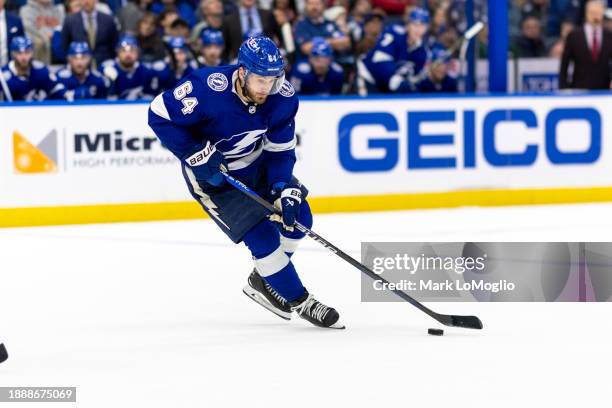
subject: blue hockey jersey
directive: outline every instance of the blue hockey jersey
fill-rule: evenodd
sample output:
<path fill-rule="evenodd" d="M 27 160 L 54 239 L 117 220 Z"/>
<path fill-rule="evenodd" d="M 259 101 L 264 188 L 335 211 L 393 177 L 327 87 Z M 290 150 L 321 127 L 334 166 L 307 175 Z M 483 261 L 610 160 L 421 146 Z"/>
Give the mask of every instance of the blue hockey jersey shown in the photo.
<path fill-rule="evenodd" d="M 82 83 L 78 78 L 74 75 L 69 67 L 66 67 L 57 72 L 57 80 L 65 86 L 67 96 L 72 93 L 72 98 L 76 100 L 83 99 L 105 99 L 107 96 L 107 84 L 104 77 L 96 71 L 88 70 Z"/>
<path fill-rule="evenodd" d="M 423 93 L 456 93 L 458 89 L 457 86 L 457 80 L 451 76 L 447 75 L 441 82 L 434 82 L 428 77 L 425 78 L 417 84 L 417 91 Z"/>
<path fill-rule="evenodd" d="M 153 70 L 138 62 L 136 62 L 130 73 L 121 68 L 117 60 L 114 60 L 108 60 L 103 63 L 100 70 L 103 75 L 109 80 L 110 84 L 108 95 L 112 99 L 130 100 L 145 99 L 151 99 L 161 91 L 161 86 Z"/>
<path fill-rule="evenodd" d="M 428 52 L 423 43 L 408 49 L 408 35 L 404 26 L 394 25 L 385 29 L 374 48 L 361 60 L 360 75 L 370 85 L 374 85 L 379 92 L 389 93 L 390 92 L 403 93 L 416 91 L 413 80 L 422 70 L 428 59 Z"/>
<path fill-rule="evenodd" d="M 291 82 L 298 94 L 307 95 L 318 95 L 323 96 L 340 94 L 344 83 L 344 73 L 342 68 L 339 64 L 332 62 L 326 75 L 322 78 L 317 76 L 312 67 L 308 61 L 304 61 L 294 65 L 291 75 Z"/>
<path fill-rule="evenodd" d="M 13 100 L 18 101 L 38 101 L 48 99 L 60 99 L 64 98 L 65 90 L 64 86 L 58 82 L 55 75 L 51 73 L 48 69 L 42 62 L 34 60 L 31 64 L 30 72 L 28 76 L 19 76 L 16 69 L 13 61 L 11 61 L 1 69 L 0 73 L 4 78 L 10 92 Z M 0 94 L 3 94 L 3 89 L 0 85 Z M 4 94 L 2 99 L 6 100 L 8 99 Z"/>
<path fill-rule="evenodd" d="M 188 62 L 184 71 L 179 75 L 174 71 L 169 63 L 165 61 L 157 61 L 152 64 L 151 67 L 154 73 L 154 78 L 153 83 L 154 87 L 159 87 L 159 91 L 173 88 L 183 79 L 192 73 L 197 67 L 197 63 L 193 60 Z M 154 83 L 157 78 L 158 84 Z"/>
<path fill-rule="evenodd" d="M 197 70 L 180 82 L 178 86 L 159 95 L 152 102 L 149 111 L 149 124 L 165 147 L 182 160 L 201 148 L 209 140 L 224 156 L 228 163 L 229 171 L 247 183 L 254 181 L 260 170 L 265 169 L 269 184 L 290 181 L 295 161 L 295 152 L 296 140 L 294 118 L 298 109 L 298 101 L 293 86 L 286 80 L 277 94 L 271 94 L 263 105 L 246 104 L 236 94 L 233 84 L 237 79 L 238 65 L 228 65 L 214 68 L 205 67 Z"/>

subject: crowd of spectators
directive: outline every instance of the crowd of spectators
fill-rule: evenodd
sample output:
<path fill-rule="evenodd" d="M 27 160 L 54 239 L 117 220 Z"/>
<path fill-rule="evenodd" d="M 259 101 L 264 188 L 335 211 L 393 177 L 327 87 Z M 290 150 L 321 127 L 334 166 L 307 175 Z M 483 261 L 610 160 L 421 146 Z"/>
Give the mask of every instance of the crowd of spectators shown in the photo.
<path fill-rule="evenodd" d="M 464 14 L 465 0 L 200 0 L 84 0 L 0 0 L 0 100 L 78 99 L 82 98 L 149 99 L 159 92 L 172 86 L 197 67 L 234 63 L 241 43 L 250 36 L 267 35 L 279 45 L 287 62 L 287 76 L 299 93 L 321 95 L 345 94 L 435 92 L 457 92 L 457 62 L 449 52 L 467 28 Z M 509 20 L 511 53 L 515 57 L 563 57 L 566 38 L 583 25 L 587 2 L 597 2 L 604 10 L 612 5 L 606 0 L 510 0 Z M 487 26 L 477 36 L 477 55 L 484 58 L 487 53 Z M 487 0 L 474 0 L 476 19 L 486 21 Z M 603 33 L 609 33 L 612 17 L 609 8 Z"/>

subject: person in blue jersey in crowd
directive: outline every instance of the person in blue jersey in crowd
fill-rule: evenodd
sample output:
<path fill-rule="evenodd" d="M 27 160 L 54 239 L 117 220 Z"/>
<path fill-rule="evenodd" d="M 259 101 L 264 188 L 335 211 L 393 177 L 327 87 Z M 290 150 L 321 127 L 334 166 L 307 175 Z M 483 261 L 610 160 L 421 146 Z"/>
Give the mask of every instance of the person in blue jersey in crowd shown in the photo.
<path fill-rule="evenodd" d="M 425 70 L 426 74 L 423 79 L 418 82 L 416 87 L 418 92 L 425 93 L 455 93 L 458 91 L 457 80 L 449 74 L 449 66 L 451 58 L 447 50 L 439 46 L 435 46 L 431 52 L 431 62 L 429 67 Z"/>
<path fill-rule="evenodd" d="M 284 79 L 285 63 L 279 49 L 269 37 L 262 36 L 246 40 L 239 49 L 237 65 L 199 68 L 175 87 L 157 96 L 150 105 L 148 123 L 162 143 L 181 161 L 183 174 L 190 192 L 221 230 L 235 243 L 244 242 L 252 256 L 255 266 L 243 290 L 247 296 L 278 316 L 288 320 L 294 312 L 314 325 L 332 328 L 345 328 L 339 322 L 339 312 L 315 299 L 304 287 L 291 258 L 304 234 L 293 227 L 296 220 L 309 228 L 312 224 L 312 214 L 306 198 L 308 191 L 294 176 L 296 136 L 294 119 L 298 109 L 298 98 L 290 82 Z M 248 199 L 239 191 L 226 182 L 223 174 L 225 170 L 270 201 L 274 201 L 282 215 L 268 217 L 267 210 Z M 196 262 L 203 267 L 202 273 L 222 273 L 226 271 L 206 271 L 205 260 Z"/>
<path fill-rule="evenodd" d="M 166 44 L 169 56 L 163 61 L 156 61 L 151 66 L 155 73 L 155 75 L 159 81 L 160 87 L 164 90 L 172 88 L 182 79 L 192 73 L 198 65 L 190 58 L 191 54 L 186 41 L 184 37 L 167 37 Z"/>
<path fill-rule="evenodd" d="M 358 64 L 358 72 L 361 80 L 365 82 L 370 93 L 407 93 L 416 91 L 416 83 L 419 74 L 428 60 L 428 51 L 424 44 L 424 37 L 427 31 L 429 22 L 429 14 L 425 9 L 416 8 L 410 12 L 406 26 L 394 25 L 387 28 L 381 35 L 376 45 Z"/>
<path fill-rule="evenodd" d="M 222 58 L 222 56 L 225 44 L 223 36 L 221 31 L 210 28 L 202 30 L 200 37 L 201 45 L 200 50 L 200 54 L 197 59 L 199 65 L 201 66 L 214 67 L 227 64 Z"/>
<path fill-rule="evenodd" d="M 64 87 L 41 61 L 33 60 L 33 46 L 32 42 L 29 38 L 22 36 L 13 37 L 9 46 L 11 58 L 8 64 L 1 68 L 2 81 L 0 81 L 0 88 L 1 100 L 26 101 L 39 101 L 47 99 L 63 99 L 66 91 Z"/>
<path fill-rule="evenodd" d="M 62 83 L 66 89 L 66 95 L 70 95 L 70 99 L 106 99 L 108 84 L 104 77 L 94 69 L 90 68 L 92 54 L 88 44 L 85 42 L 75 42 L 70 44 L 67 54 L 68 60 L 68 65 L 57 72 L 57 78 L 58 82 Z"/>
<path fill-rule="evenodd" d="M 108 60 L 102 63 L 100 70 L 110 83 L 108 95 L 110 99 L 130 100 L 147 99 L 152 99 L 161 89 L 159 79 L 153 69 L 147 67 L 139 62 L 139 50 L 136 38 L 130 35 L 125 35 L 120 38 L 116 47 L 117 55 L 116 59 Z"/>
<path fill-rule="evenodd" d="M 297 47 L 296 60 L 298 61 L 306 58 L 310 53 L 312 46 L 312 39 L 316 37 L 324 37 L 336 53 L 341 53 L 349 51 L 350 47 L 350 38 L 343 33 L 335 22 L 326 19 L 323 14 L 325 7 L 325 0 L 306 0 L 304 6 L 304 17 L 297 22 L 295 26 L 295 42 Z"/>
<path fill-rule="evenodd" d="M 293 67 L 291 75 L 291 82 L 298 94 L 307 95 L 336 95 L 341 93 L 344 82 L 344 73 L 342 67 L 333 60 L 333 51 L 330 45 L 322 37 L 315 37 L 312 41 L 312 47 L 310 55 L 307 61 L 303 61 L 298 63 Z"/>

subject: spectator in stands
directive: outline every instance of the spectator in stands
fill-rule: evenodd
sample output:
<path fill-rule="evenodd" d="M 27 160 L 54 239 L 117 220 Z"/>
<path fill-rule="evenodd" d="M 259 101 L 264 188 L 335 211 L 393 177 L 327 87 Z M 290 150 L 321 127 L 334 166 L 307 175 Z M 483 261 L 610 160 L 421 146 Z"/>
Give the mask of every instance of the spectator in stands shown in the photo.
<path fill-rule="evenodd" d="M 148 11 L 149 8 L 152 3 L 152 0 L 130 0 L 118 11 L 117 16 L 120 25 L 121 33 L 126 34 L 124 33 L 136 35 L 138 31 L 138 25 L 140 21 Z"/>
<path fill-rule="evenodd" d="M 298 13 L 295 0 L 274 0 L 273 5 L 273 13 L 277 22 L 277 24 L 280 28 L 285 22 L 289 22 L 292 26 L 295 23 L 298 17 Z M 362 0 L 367 1 L 369 0 Z"/>
<path fill-rule="evenodd" d="M 348 15 L 348 9 L 341 6 L 333 6 L 325 10 L 323 15 L 326 20 L 334 22 L 340 31 L 344 36 L 349 36 Z M 350 42 L 350 36 L 349 39 Z"/>
<path fill-rule="evenodd" d="M 219 0 L 202 0 L 200 4 L 199 11 L 202 19 L 192 30 L 190 40 L 191 44 L 196 45 L 201 36 L 203 30 L 207 28 L 211 28 L 219 30 L 221 29 L 223 21 L 223 3 Z"/>
<path fill-rule="evenodd" d="M 244 40 L 245 34 L 252 32 L 258 32 L 262 33 L 278 42 L 280 35 L 279 28 L 273 14 L 269 11 L 257 7 L 256 0 L 240 0 L 240 5 L 238 9 L 224 18 L 222 28 L 223 35 L 225 42 L 224 59 L 228 61 L 233 61 L 236 57 L 240 46 Z"/>
<path fill-rule="evenodd" d="M 477 58 L 486 59 L 488 55 L 488 24 L 484 24 L 483 28 L 476 37 L 476 52 Z"/>
<path fill-rule="evenodd" d="M 23 25 L 19 17 L 5 10 L 5 0 L 0 0 L 0 67 L 6 65 L 10 59 L 10 46 L 12 39 L 18 36 L 25 36 Z"/>
<path fill-rule="evenodd" d="M 167 41 L 167 46 L 169 50 L 169 54 L 161 65 L 159 62 L 153 65 L 153 69 L 159 81 L 159 84 L 162 90 L 172 89 L 184 78 L 193 72 L 197 65 L 190 60 L 190 52 L 186 40 L 182 37 L 169 37 Z"/>
<path fill-rule="evenodd" d="M 529 16 L 536 18 L 540 23 L 541 25 L 546 23 L 547 13 L 549 0 L 513 0 L 509 9 L 509 24 L 510 38 L 516 38 L 520 36 L 522 32 L 522 22 Z"/>
<path fill-rule="evenodd" d="M 120 38 L 116 48 L 117 54 L 117 59 L 108 60 L 103 63 L 101 67 L 101 72 L 107 79 L 110 85 L 109 90 L 109 99 L 133 100 L 144 99 L 150 100 L 161 91 L 159 81 L 154 71 L 139 62 L 139 51 L 137 41 L 135 37 L 129 35 L 125 35 Z"/>
<path fill-rule="evenodd" d="M 200 42 L 201 43 L 200 50 L 200 55 L 198 58 L 198 62 L 200 66 L 215 67 L 221 65 L 225 65 L 225 61 L 222 60 L 223 51 L 225 43 L 221 31 L 213 29 L 206 29 L 202 31 Z"/>
<path fill-rule="evenodd" d="M 113 16 L 100 12 L 96 8 L 97 4 L 97 0 L 81 0 L 82 4 L 82 10 L 78 13 L 66 16 L 62 30 L 62 41 L 64 50 L 66 53 L 72 41 L 87 42 L 92 52 L 92 63 L 94 66 L 108 59 L 114 58 L 115 53 L 114 49 L 118 36 L 118 31 Z"/>
<path fill-rule="evenodd" d="M 298 13 L 296 7 L 295 0 L 274 0 L 272 12 L 276 21 L 276 25 L 279 27 L 281 49 L 286 52 L 286 57 L 291 64 L 294 60 L 296 48 L 293 32 L 293 25 L 297 18 Z"/>
<path fill-rule="evenodd" d="M 297 59 L 299 60 L 308 56 L 312 47 L 312 39 L 316 37 L 321 37 L 325 39 L 336 53 L 348 51 L 350 48 L 350 38 L 343 33 L 335 23 L 324 18 L 323 14 L 325 5 L 323 0 L 306 0 L 305 7 L 305 16 L 295 24 L 295 34 L 297 49 Z"/>
<path fill-rule="evenodd" d="M 190 27 L 194 26 L 197 21 L 196 15 L 193 8 L 189 3 L 184 1 L 178 2 L 175 0 L 161 0 L 153 2 L 150 7 L 150 11 L 156 14 L 160 14 L 165 10 L 171 9 L 172 10 L 176 10 L 180 18 L 186 21 Z"/>
<path fill-rule="evenodd" d="M 361 40 L 364 37 L 363 28 L 366 16 L 372 13 L 372 7 L 369 0 L 351 0 L 348 11 L 349 15 L 347 24 L 348 26 L 350 38 L 352 43 L 355 44 Z"/>
<path fill-rule="evenodd" d="M 2 75 L 9 95 L 5 95 L 5 86 L 0 86 L 1 100 L 26 101 L 38 101 L 48 99 L 62 99 L 65 95 L 65 89 L 63 85 L 57 82 L 56 78 L 41 61 L 33 60 L 33 44 L 29 38 L 21 36 L 12 38 L 10 47 L 11 61 L 0 70 L 0 75 Z"/>
<path fill-rule="evenodd" d="M 546 49 L 542 35 L 542 30 L 540 21 L 534 16 L 528 16 L 521 22 L 521 35 L 513 40 L 513 53 L 516 58 L 532 58 L 541 57 L 546 54 Z"/>
<path fill-rule="evenodd" d="M 171 26 L 173 22 L 180 18 L 178 13 L 176 9 L 171 8 L 167 8 L 159 14 L 158 19 L 159 26 L 161 27 L 161 35 L 169 35 L 171 30 Z"/>
<path fill-rule="evenodd" d="M 417 4 L 422 4 L 422 0 L 372 0 L 373 7 L 379 8 L 383 10 L 387 15 L 392 16 L 402 16 L 405 12 L 406 6 L 413 6 Z"/>
<path fill-rule="evenodd" d="M 344 73 L 342 67 L 333 60 L 333 50 L 323 37 L 316 37 L 312 39 L 312 48 L 308 60 L 299 62 L 292 68 L 290 80 L 297 92 L 303 95 L 317 95 L 321 96 L 330 95 L 336 95 L 342 92 L 344 81 Z"/>
<path fill-rule="evenodd" d="M 70 44 L 68 52 L 68 66 L 58 71 L 57 76 L 58 81 L 66 88 L 66 94 L 71 100 L 90 99 L 104 99 L 107 95 L 107 84 L 103 76 L 94 69 L 90 69 L 91 59 L 91 50 L 86 42 L 74 42 Z"/>
<path fill-rule="evenodd" d="M 20 9 L 20 16 L 23 22 L 24 28 L 27 35 L 32 41 L 34 46 L 34 59 L 39 60 L 46 64 L 51 64 L 51 42 L 55 29 L 61 29 L 64 19 L 64 8 L 62 4 L 55 5 L 52 0 L 28 0 L 27 4 Z"/>
<path fill-rule="evenodd" d="M 435 38 L 440 34 L 448 29 L 450 24 L 449 25 L 448 11 L 449 3 L 443 1 L 438 7 L 434 8 L 431 12 L 431 23 L 429 29 L 430 34 Z"/>
<path fill-rule="evenodd" d="M 417 83 L 417 91 L 421 93 L 456 93 L 458 89 L 456 79 L 449 75 L 449 66 L 451 59 L 451 57 L 447 51 L 441 47 L 433 47 L 431 54 L 431 62 L 423 79 Z"/>
<path fill-rule="evenodd" d="M 569 34 L 575 27 L 573 20 L 570 20 L 562 22 L 560 33 L 560 38 L 556 39 L 554 43 L 550 46 L 549 57 L 554 58 L 561 59 L 563 52 L 566 39 Z"/>
<path fill-rule="evenodd" d="M 374 49 L 369 52 L 358 65 L 358 70 L 361 82 L 360 93 L 364 93 L 363 86 L 370 93 L 375 92 L 390 93 L 407 93 L 416 91 L 415 84 L 421 71 L 427 62 L 428 54 L 423 42 L 429 23 L 429 13 L 421 8 L 415 8 L 410 13 L 406 26 L 395 25 L 387 28 L 382 34 Z"/>
<path fill-rule="evenodd" d="M 189 38 L 190 32 L 189 24 L 181 18 L 177 18 L 170 26 L 170 30 L 167 34 L 171 37 L 182 37 L 185 39 Z"/>
<path fill-rule="evenodd" d="M 610 68 L 612 61 L 612 32 L 603 28 L 603 21 L 606 4 L 600 0 L 588 0 L 585 9 L 585 24 L 574 29 L 567 37 L 560 67 L 560 88 L 594 89 L 609 89 L 611 80 Z M 569 65 L 573 63 L 573 75 L 569 74 Z"/>
<path fill-rule="evenodd" d="M 140 52 L 141 61 L 146 62 L 151 62 L 163 59 L 166 55 L 166 50 L 159 30 L 158 29 L 156 16 L 150 12 L 146 12 L 138 23 L 136 36 Z"/>
<path fill-rule="evenodd" d="M 381 10 L 374 10 L 373 12 L 368 14 L 364 17 L 361 31 L 358 41 L 353 36 L 355 56 L 359 57 L 363 56 L 373 49 L 377 41 L 383 30 L 385 16 Z"/>
<path fill-rule="evenodd" d="M 65 0 L 64 4 L 65 10 L 65 15 L 71 15 L 69 14 L 79 13 L 82 9 L 81 0 Z"/>
<path fill-rule="evenodd" d="M 579 24 L 580 12 L 580 1 L 574 0 L 551 0 L 547 9 L 546 35 L 552 38 L 560 37 L 561 33 L 561 28 L 562 22 L 567 21 L 571 22 L 575 25 Z"/>

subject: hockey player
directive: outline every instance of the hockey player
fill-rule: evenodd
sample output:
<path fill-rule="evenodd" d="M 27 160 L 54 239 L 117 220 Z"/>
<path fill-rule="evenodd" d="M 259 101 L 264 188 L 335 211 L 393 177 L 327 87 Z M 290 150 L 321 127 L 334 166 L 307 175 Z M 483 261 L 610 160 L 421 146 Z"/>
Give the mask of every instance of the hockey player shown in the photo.
<path fill-rule="evenodd" d="M 1 69 L 0 75 L 3 75 L 3 80 L 0 84 L 0 94 L 2 94 L 2 100 L 27 101 L 38 101 L 48 99 L 63 99 L 65 94 L 65 89 L 63 85 L 57 81 L 55 75 L 49 72 L 48 68 L 41 62 L 33 59 L 33 46 L 30 39 L 22 36 L 12 38 L 10 45 L 11 61 Z"/>
<path fill-rule="evenodd" d="M 157 96 L 149 107 L 149 124 L 164 146 L 174 153 L 181 161 L 183 174 L 191 193 L 222 231 L 235 243 L 244 242 L 252 255 L 256 269 L 248 277 L 244 293 L 261 305 L 284 319 L 290 319 L 293 312 L 315 325 L 322 327 L 342 328 L 337 311 L 316 300 L 303 286 L 291 258 L 303 234 L 292 226 L 296 220 L 308 227 L 312 226 L 312 216 L 306 197 L 308 190 L 293 177 L 296 141 L 294 118 L 298 109 L 298 99 L 291 84 L 284 79 L 285 64 L 279 50 L 270 38 L 263 36 L 249 39 L 240 46 L 237 65 L 198 69 L 175 88 Z M 283 216 L 268 219 L 266 211 L 225 182 L 222 172 L 227 171 L 265 197 L 275 201 Z"/>
<path fill-rule="evenodd" d="M 193 72 L 197 65 L 194 61 L 190 59 L 190 52 L 184 37 L 168 37 L 166 42 L 169 54 L 165 61 L 156 61 L 151 65 L 162 89 L 165 90 L 173 88 L 177 85 L 179 81 Z"/>
<path fill-rule="evenodd" d="M 67 55 L 68 57 L 68 66 L 58 71 L 57 76 L 58 81 L 63 84 L 66 89 L 66 94 L 71 96 L 72 99 L 105 99 L 107 95 L 107 83 L 104 77 L 96 71 L 90 68 L 92 54 L 87 42 L 72 42 L 69 47 Z"/>
<path fill-rule="evenodd" d="M 209 28 L 202 30 L 200 38 L 201 42 L 200 55 L 198 58 L 198 62 L 200 66 L 215 67 L 226 64 L 221 58 L 224 48 L 224 39 L 221 31 Z"/>
<path fill-rule="evenodd" d="M 427 31 L 429 20 L 429 14 L 425 9 L 415 8 L 409 15 L 406 27 L 395 25 L 391 26 L 382 33 L 374 49 L 370 51 L 358 65 L 359 75 L 365 81 L 370 92 L 395 93 L 405 93 L 414 92 L 416 78 L 423 68 L 428 58 L 428 52 L 424 45 L 423 39 Z"/>
<path fill-rule="evenodd" d="M 457 93 L 457 80 L 449 75 L 448 71 L 450 60 L 450 56 L 444 48 L 437 47 L 432 49 L 431 56 L 431 64 L 427 71 L 427 75 L 417 84 L 417 88 L 418 92 L 427 93 Z"/>
<path fill-rule="evenodd" d="M 317 37 L 312 40 L 312 48 L 308 60 L 297 63 L 292 70 L 291 81 L 298 94 L 307 95 L 318 95 L 323 96 L 340 94 L 344 83 L 344 73 L 342 67 L 332 60 L 333 51 L 330 45 L 322 37 Z"/>
<path fill-rule="evenodd" d="M 140 99 L 150 99 L 162 89 L 158 79 L 153 70 L 145 66 L 139 62 L 139 50 L 136 38 L 130 35 L 124 35 L 119 40 L 116 48 L 117 52 L 117 58 L 113 60 L 108 60 L 102 63 L 101 68 L 101 72 L 110 81 L 109 95 L 109 99 L 135 100 Z"/>

